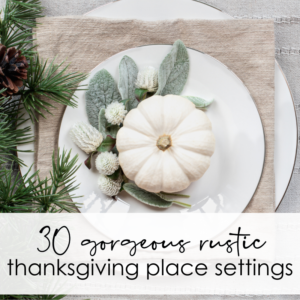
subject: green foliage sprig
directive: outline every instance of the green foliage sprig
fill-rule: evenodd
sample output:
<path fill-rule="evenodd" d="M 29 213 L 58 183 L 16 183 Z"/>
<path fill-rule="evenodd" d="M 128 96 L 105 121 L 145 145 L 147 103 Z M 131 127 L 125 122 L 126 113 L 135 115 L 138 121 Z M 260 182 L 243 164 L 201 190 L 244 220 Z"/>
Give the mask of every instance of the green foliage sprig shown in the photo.
<path fill-rule="evenodd" d="M 44 61 L 40 60 L 35 50 L 34 40 L 32 36 L 32 29 L 38 25 L 35 18 L 41 18 L 43 9 L 40 0 L 7 0 L 4 8 L 2 11 L 3 17 L 0 21 L 0 38 L 1 44 L 5 45 L 7 49 L 13 47 L 22 51 L 22 55 L 25 55 L 26 59 L 30 62 L 28 70 L 28 79 L 24 81 L 24 87 L 15 95 L 20 95 L 25 108 L 29 114 L 32 121 L 37 119 L 35 115 L 36 113 L 44 116 L 43 111 L 49 113 L 49 107 L 54 107 L 46 100 L 40 97 L 45 96 L 49 99 L 61 104 L 76 107 L 76 102 L 73 94 L 80 82 L 86 79 L 86 75 L 81 73 L 73 72 L 68 73 L 68 65 L 62 67 L 63 63 L 57 64 L 52 60 L 48 65 L 48 61 Z"/>
<path fill-rule="evenodd" d="M 52 166 L 53 170 L 50 174 L 50 178 L 40 179 L 38 171 L 30 176 L 30 169 L 23 177 L 18 174 L 15 177 L 12 169 L 8 169 L 2 168 L 0 171 L 0 213 L 25 213 L 23 212 L 58 213 L 63 211 L 72 212 L 76 212 L 78 205 L 77 203 L 70 201 L 71 193 L 77 189 L 79 185 L 75 185 L 75 174 L 80 166 L 76 165 L 78 161 L 78 156 L 71 158 L 71 151 L 67 152 L 63 149 L 62 154 L 58 153 L 56 160 L 53 153 L 52 162 Z"/>
<path fill-rule="evenodd" d="M 55 64 L 54 60 L 50 62 L 40 60 L 35 50 L 36 46 L 31 31 L 38 25 L 35 19 L 43 17 L 43 8 L 40 0 L 7 0 L 5 6 L 1 11 L 0 26 L 0 43 L 8 48 L 13 47 L 21 51 L 29 62 L 28 78 L 23 81 L 24 85 L 13 98 L 0 98 L 0 213 L 41 212 L 59 213 L 63 211 L 74 212 L 78 209 L 77 203 L 71 202 L 70 194 L 79 187 L 75 183 L 75 174 L 79 167 L 77 166 L 78 156 L 72 158 L 70 152 L 63 151 L 59 153 L 56 160 L 53 154 L 52 161 L 52 171 L 49 178 L 41 179 L 38 172 L 30 175 L 30 169 L 26 175 L 15 174 L 12 168 L 6 169 L 3 164 L 13 160 L 22 163 L 15 154 L 18 146 L 33 140 L 29 127 L 19 128 L 27 121 L 23 114 L 23 107 L 27 110 L 32 121 L 37 120 L 36 115 L 39 114 L 44 117 L 44 112 L 48 112 L 53 105 L 41 97 L 45 96 L 56 103 L 76 107 L 76 101 L 73 95 L 79 83 L 85 79 L 86 75 L 74 72 L 68 73 L 68 66 L 61 66 L 64 64 Z M 57 300 L 62 299 L 66 295 L 0 295 L 0 299 L 20 299 L 25 300 L 42 299 Z M 1 95 L 5 90 L 0 90 Z"/>
<path fill-rule="evenodd" d="M 36 115 L 39 114 L 45 118 L 44 112 L 50 112 L 49 108 L 53 106 L 43 96 L 57 103 L 76 107 L 76 101 L 73 95 L 79 83 L 86 78 L 85 74 L 74 72 L 68 72 L 68 65 L 56 64 L 53 59 L 50 63 L 39 59 L 33 44 L 32 31 L 37 25 L 36 18 L 43 17 L 42 13 L 43 9 L 39 0 L 7 0 L 0 21 L 0 40 L 7 48 L 14 47 L 22 52 L 29 62 L 28 77 L 24 82 L 23 88 L 12 98 L 0 98 L 0 165 L 1 169 L 0 174 L 0 212 L 47 212 L 76 211 L 77 207 L 76 203 L 70 202 L 70 193 L 78 187 L 74 185 L 74 175 L 77 170 L 77 157 L 71 158 L 70 153 L 62 152 L 55 161 L 53 156 L 53 171 L 48 179 L 41 180 L 37 172 L 30 178 L 27 172 L 23 177 L 19 173 L 16 177 L 11 169 L 3 169 L 3 164 L 12 160 L 22 163 L 15 154 L 17 146 L 33 141 L 29 127 L 21 128 L 19 127 L 27 121 L 22 113 L 24 107 L 27 111 L 32 121 L 37 120 Z"/>
<path fill-rule="evenodd" d="M 14 161 L 22 165 L 23 165 L 23 161 L 18 158 L 16 154 L 17 150 L 17 146 L 33 142 L 33 138 L 31 130 L 29 126 L 22 128 L 20 127 L 28 120 L 24 118 L 24 113 L 22 113 L 22 106 L 19 99 L 10 99 L 5 97 L 1 97 L 0 100 L 0 159 L 0 167 L 7 162 Z M 6 89 L 1 89 L 0 94 L 5 90 Z M 19 151 L 20 152 L 30 152 L 28 151 Z"/>
<path fill-rule="evenodd" d="M 10 121 L 7 115 L 0 114 L 0 141 L 1 139 L 0 146 L 0 166 L 8 161 L 15 161 L 22 165 L 24 163 L 13 153 L 16 151 L 16 147 L 25 144 L 29 142 L 33 142 L 33 138 L 31 132 L 31 128 L 29 127 L 22 128 L 18 128 L 10 124 Z M 21 120 L 18 125 L 22 125 L 26 120 Z M 18 152 L 30 152 L 25 150 L 21 151 Z"/>
<path fill-rule="evenodd" d="M 75 172 L 79 169 L 80 165 L 76 165 L 78 161 L 78 156 L 71 158 L 71 150 L 67 153 L 64 149 L 62 154 L 58 153 L 56 160 L 53 153 L 52 160 L 52 171 L 50 174 L 51 179 L 46 179 L 42 182 L 38 177 L 38 184 L 39 188 L 36 194 L 38 196 L 35 202 L 35 206 L 33 209 L 34 212 L 44 213 L 45 212 L 55 213 L 59 213 L 63 211 L 70 212 L 76 212 L 78 207 L 78 203 L 72 202 L 71 199 L 79 198 L 71 194 L 74 191 L 78 189 L 79 185 L 75 185 Z"/>
<path fill-rule="evenodd" d="M 42 13 L 43 9 L 39 0 L 7 0 L 4 8 L 2 11 L 3 17 L 0 23 L 1 37 L 1 43 L 7 47 L 15 47 L 20 50 L 22 50 L 23 55 L 28 57 L 34 54 L 34 50 L 35 46 L 33 46 L 32 29 L 37 26 L 36 18 L 44 17 Z"/>
<path fill-rule="evenodd" d="M 24 89 L 20 90 L 21 99 L 24 106 L 32 120 L 37 120 L 36 113 L 40 114 L 44 119 L 45 117 L 42 111 L 50 113 L 49 108 L 54 106 L 45 99 L 41 98 L 44 96 L 60 104 L 67 105 L 73 107 L 77 107 L 74 94 L 75 90 L 81 90 L 82 88 L 77 86 L 79 83 L 86 79 L 87 75 L 82 73 L 72 72 L 67 74 L 68 65 L 63 67 L 64 62 L 57 65 L 53 60 L 47 65 L 48 61 L 40 60 L 37 54 L 35 57 L 30 59 L 30 64 L 28 70 L 28 78 L 24 83 Z"/>

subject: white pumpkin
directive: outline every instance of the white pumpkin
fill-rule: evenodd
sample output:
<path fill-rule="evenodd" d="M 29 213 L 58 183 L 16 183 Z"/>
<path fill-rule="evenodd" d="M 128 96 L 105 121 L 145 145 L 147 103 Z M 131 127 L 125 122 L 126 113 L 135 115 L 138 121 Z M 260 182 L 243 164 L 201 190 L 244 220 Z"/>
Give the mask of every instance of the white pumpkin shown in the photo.
<path fill-rule="evenodd" d="M 122 126 L 117 135 L 117 148 L 119 152 L 119 162 L 126 176 L 137 184 L 141 188 L 151 192 L 157 193 L 161 191 L 171 193 L 180 191 L 188 187 L 190 183 L 201 178 L 208 168 L 210 164 L 210 160 L 215 148 L 215 141 L 210 120 L 203 111 L 197 109 L 193 103 L 183 97 L 172 95 L 165 96 L 153 96 L 141 102 L 136 109 L 132 109 L 127 115 Z"/>

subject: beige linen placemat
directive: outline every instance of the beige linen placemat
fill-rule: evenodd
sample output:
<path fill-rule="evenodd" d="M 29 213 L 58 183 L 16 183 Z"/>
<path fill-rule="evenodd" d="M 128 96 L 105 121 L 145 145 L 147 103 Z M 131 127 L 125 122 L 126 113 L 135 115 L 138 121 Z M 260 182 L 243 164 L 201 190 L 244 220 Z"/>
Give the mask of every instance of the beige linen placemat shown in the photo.
<path fill-rule="evenodd" d="M 245 212 L 274 212 L 274 172 L 273 168 L 274 148 L 274 31 L 272 20 L 237 20 L 215 21 L 183 20 L 148 22 L 133 20 L 114 20 L 77 16 L 75 17 L 64 17 L 44 18 L 39 20 L 42 24 L 35 31 L 38 46 L 37 50 L 42 58 L 50 58 L 57 57 L 57 62 L 67 59 L 71 64 L 70 69 L 73 71 L 88 72 L 110 56 L 127 49 L 143 45 L 156 44 L 172 44 L 176 39 L 181 39 L 187 47 L 205 52 L 219 60 L 231 69 L 242 80 L 249 90 L 258 108 L 264 127 L 266 146 L 265 164 L 260 182 L 256 191 Z M 36 128 L 36 168 L 40 170 L 41 177 L 47 176 L 51 167 L 51 155 L 58 146 L 58 137 L 61 121 L 65 108 L 56 104 L 57 109 L 51 109 L 53 116 L 49 115 L 47 119 L 40 118 Z"/>

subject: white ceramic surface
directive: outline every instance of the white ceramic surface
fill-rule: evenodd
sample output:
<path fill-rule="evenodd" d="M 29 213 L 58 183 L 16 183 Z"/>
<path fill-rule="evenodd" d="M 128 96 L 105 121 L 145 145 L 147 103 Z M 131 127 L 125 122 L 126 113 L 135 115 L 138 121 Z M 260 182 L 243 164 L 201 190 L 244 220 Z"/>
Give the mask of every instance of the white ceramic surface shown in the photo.
<path fill-rule="evenodd" d="M 275 68 L 275 158 L 274 162 L 275 180 L 275 206 L 277 209 L 285 194 L 291 178 L 296 158 L 298 129 L 296 115 L 292 96 L 285 75 L 276 61 Z M 100 7 L 86 14 L 88 16 L 122 19 L 139 19 L 152 21 L 159 20 L 178 19 L 176 18 L 189 19 L 218 20 L 234 19 L 233 17 L 211 6 L 192 0 L 120 0 Z M 141 10 L 148 13 L 141 14 Z M 157 7 L 161 8 L 158 11 Z"/>
<path fill-rule="evenodd" d="M 275 204 L 277 208 L 283 198 L 291 178 L 296 156 L 297 146 L 297 124 L 295 111 L 292 96 L 285 77 L 278 64 L 276 62 L 275 67 L 275 167 L 275 189 L 276 193 L 275 200 Z M 86 14 L 87 16 L 114 18 L 136 18 L 146 20 L 155 20 L 180 18 L 189 19 L 233 19 L 229 15 L 219 10 L 204 4 L 191 0 L 121 0 L 100 7 Z M 19 157 L 29 166 L 34 163 L 34 155 L 26 153 L 19 153 Z M 22 149 L 34 149 L 33 144 L 20 147 Z M 27 172 L 28 167 L 21 167 L 21 173 Z M 140 14 L 141 9 L 148 12 L 145 14 Z M 158 5 L 161 9 L 157 10 Z"/>
<path fill-rule="evenodd" d="M 254 194 L 261 175 L 264 159 L 264 136 L 261 121 L 255 105 L 248 91 L 237 76 L 224 65 L 210 56 L 194 50 L 188 49 L 191 66 L 188 81 L 181 95 L 193 95 L 209 99 L 213 97 L 215 100 L 209 108 L 207 113 L 213 125 L 213 129 L 216 139 L 216 149 L 211 161 L 211 166 L 200 180 L 191 184 L 189 188 L 183 192 L 192 196 L 185 201 L 193 205 L 191 209 L 187 209 L 174 205 L 163 212 L 191 212 L 196 213 L 207 212 L 211 213 L 230 212 L 242 212 Z M 151 45 L 127 50 L 112 57 L 97 66 L 91 73 L 86 83 L 93 77 L 95 73 L 104 68 L 108 70 L 117 81 L 118 78 L 118 65 L 124 55 L 128 55 L 134 59 L 140 70 L 150 65 L 158 68 L 161 62 L 171 49 L 171 45 Z M 98 171 L 90 171 L 83 164 L 77 172 L 77 181 L 82 183 L 76 194 L 85 196 L 77 200 L 83 202 L 82 212 L 105 212 L 113 203 L 110 197 L 103 195 L 97 186 Z M 75 93 L 78 97 L 78 109 L 67 108 L 62 121 L 59 138 L 59 148 L 73 149 L 73 154 L 78 154 L 81 163 L 86 159 L 86 154 L 77 147 L 71 140 L 69 136 L 70 129 L 76 121 L 80 120 L 88 122 L 85 106 L 85 91 Z M 141 212 L 150 213 L 159 210 L 141 203 L 123 192 L 118 196 L 130 205 L 129 212 Z"/>
<path fill-rule="evenodd" d="M 101 6 L 85 14 L 88 16 L 109 18 L 122 19 L 141 19 L 145 21 L 165 20 L 178 18 L 185 19 L 227 19 L 232 17 L 226 15 L 220 10 L 213 8 L 209 5 L 205 5 L 194 0 L 119 0 Z"/>

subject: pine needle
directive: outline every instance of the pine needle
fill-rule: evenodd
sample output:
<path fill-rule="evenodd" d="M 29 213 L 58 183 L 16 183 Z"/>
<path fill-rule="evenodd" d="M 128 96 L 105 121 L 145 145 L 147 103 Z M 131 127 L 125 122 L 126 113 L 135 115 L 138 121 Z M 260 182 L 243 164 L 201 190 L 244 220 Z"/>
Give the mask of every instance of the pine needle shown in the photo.
<path fill-rule="evenodd" d="M 32 212 L 47 213 L 59 213 L 63 211 L 70 212 L 76 212 L 78 207 L 78 203 L 72 202 L 70 198 L 77 198 L 76 196 L 71 194 L 77 189 L 79 185 L 75 185 L 75 174 L 80 166 L 76 165 L 78 161 L 78 156 L 71 158 L 71 151 L 67 152 L 63 150 L 61 155 L 59 152 L 56 160 L 53 154 L 52 161 L 53 169 L 50 176 L 50 179 L 46 178 L 41 180 L 38 172 L 36 172 L 30 176 L 31 169 L 22 177 L 18 173 L 15 177 L 12 169 L 8 169 L 2 168 L 0 171 L 0 213 L 28 213 Z"/>
<path fill-rule="evenodd" d="M 48 99 L 61 104 L 73 107 L 77 107 L 76 97 L 74 95 L 75 90 L 82 90 L 82 86 L 77 85 L 88 77 L 86 74 L 74 72 L 67 73 L 68 65 L 63 67 L 64 62 L 57 65 L 53 59 L 48 65 L 47 61 L 41 61 L 37 55 L 35 58 L 30 58 L 30 65 L 28 69 L 28 80 L 24 83 L 26 88 L 20 91 L 22 101 L 25 108 L 29 114 L 31 119 L 37 121 L 36 114 L 38 114 L 45 118 L 44 112 L 50 113 L 49 108 L 54 106 L 42 97 L 44 96 L 48 98 Z"/>
<path fill-rule="evenodd" d="M 42 12 L 41 0 L 7 0 L 0 19 L 0 42 L 8 48 L 15 47 L 23 53 L 29 62 L 28 79 L 24 81 L 24 87 L 16 94 L 20 97 L 6 98 L 0 97 L 0 169 L 0 204 L 0 212 L 48 212 L 52 213 L 65 211 L 70 212 L 75 212 L 78 204 L 69 200 L 76 197 L 70 194 L 79 187 L 75 183 L 75 174 L 79 167 L 77 165 L 78 157 L 71 158 L 71 152 L 62 151 L 55 160 L 53 154 L 53 169 L 49 178 L 41 180 L 37 171 L 30 177 L 28 172 L 22 177 L 19 172 L 16 177 L 11 169 L 3 168 L 3 163 L 14 160 L 21 164 L 15 153 L 17 146 L 34 141 L 30 132 L 30 127 L 19 129 L 22 124 L 26 121 L 20 110 L 25 107 L 32 121 L 37 120 L 36 115 L 38 114 L 44 117 L 44 113 L 49 113 L 52 105 L 48 100 L 56 103 L 73 107 L 77 106 L 76 98 L 74 93 L 80 83 L 88 77 L 84 74 L 75 72 L 68 73 L 68 65 L 56 64 L 53 59 L 50 63 L 40 60 L 36 53 L 33 45 L 32 30 L 37 25 L 36 18 L 43 17 Z M 61 299 L 56 296 L 50 295 L 48 299 Z M 10 296 L 16 299 L 20 296 Z M 0 90 L 1 95 L 5 90 Z M 47 100 L 42 97 L 46 96 Z"/>
<path fill-rule="evenodd" d="M 27 57 L 34 55 L 34 50 L 32 35 L 32 28 L 37 27 L 36 18 L 43 17 L 42 12 L 43 8 L 39 0 L 7 0 L 5 7 L 3 11 L 3 17 L 0 23 L 1 37 L 1 43 L 7 47 L 15 47 L 23 52 L 21 53 Z"/>
<path fill-rule="evenodd" d="M 0 166 L 5 163 L 9 161 L 15 161 L 20 164 L 24 165 L 23 161 L 18 158 L 15 154 L 17 150 L 17 146 L 33 142 L 33 137 L 31 132 L 31 128 L 29 126 L 24 128 L 17 128 L 21 125 L 27 120 L 22 119 L 22 115 L 18 120 L 12 118 L 8 115 L 0 113 Z M 18 149 L 18 152 L 31 152 L 26 150 L 22 151 Z"/>
<path fill-rule="evenodd" d="M 79 198 L 74 195 L 70 194 L 79 188 L 79 184 L 75 185 L 75 174 L 81 165 L 76 165 L 78 161 L 78 156 L 71 158 L 71 150 L 67 153 L 64 149 L 61 154 L 59 149 L 57 157 L 55 160 L 54 152 L 52 158 L 52 171 L 50 174 L 50 179 L 46 179 L 43 181 L 38 180 L 40 184 L 36 194 L 38 196 L 34 203 L 34 207 L 33 211 L 41 213 L 46 212 L 55 213 L 59 213 L 63 211 L 70 212 L 76 212 L 78 207 L 78 203 L 72 202 L 71 199 Z"/>
<path fill-rule="evenodd" d="M 31 205 L 35 199 L 36 190 L 38 187 L 33 179 L 33 176 L 29 177 L 30 170 L 25 174 L 23 178 L 17 174 L 15 177 L 12 169 L 7 169 L 3 168 L 0 173 L 1 177 L 0 184 L 0 213 L 28 213 L 32 211 Z M 33 175 L 36 176 L 37 172 Z"/>

